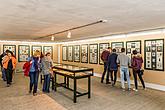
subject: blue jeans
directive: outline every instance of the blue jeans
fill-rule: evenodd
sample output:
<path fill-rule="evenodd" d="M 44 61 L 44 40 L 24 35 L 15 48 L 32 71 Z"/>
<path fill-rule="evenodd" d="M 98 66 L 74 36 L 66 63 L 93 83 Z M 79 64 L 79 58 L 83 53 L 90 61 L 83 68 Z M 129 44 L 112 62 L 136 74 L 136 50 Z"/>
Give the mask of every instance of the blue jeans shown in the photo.
<path fill-rule="evenodd" d="M 33 93 L 37 93 L 38 82 L 39 72 L 31 72 L 29 73 L 30 79 L 30 91 L 32 91 L 32 87 L 33 89 Z M 34 89 L 33 87 L 34 86 Z"/>
<path fill-rule="evenodd" d="M 50 82 L 50 76 L 51 78 L 50 74 L 46 74 L 48 75 L 44 75 L 44 82 L 42 91 L 45 92 L 49 92 Z"/>
<path fill-rule="evenodd" d="M 122 88 L 125 89 L 125 85 L 124 82 L 125 84 L 124 77 L 124 72 L 126 75 L 128 86 L 128 88 L 131 88 L 130 81 L 129 72 L 129 68 L 127 67 L 120 67 L 120 71 L 121 83 Z"/>
<path fill-rule="evenodd" d="M 5 70 L 2 66 L 1 70 L 2 72 L 2 77 L 5 82 L 6 80 L 6 75 Z"/>

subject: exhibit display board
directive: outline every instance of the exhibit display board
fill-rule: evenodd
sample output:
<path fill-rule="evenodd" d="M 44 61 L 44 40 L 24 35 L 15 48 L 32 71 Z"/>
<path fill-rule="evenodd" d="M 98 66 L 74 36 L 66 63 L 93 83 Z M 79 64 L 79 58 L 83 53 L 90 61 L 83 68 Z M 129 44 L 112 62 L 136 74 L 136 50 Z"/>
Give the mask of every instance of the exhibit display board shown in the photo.
<path fill-rule="evenodd" d="M 8 50 L 12 51 L 15 56 L 16 56 L 16 45 L 3 45 L 3 51 L 4 53 L 7 49 Z"/>
<path fill-rule="evenodd" d="M 37 50 L 41 52 L 42 52 L 42 46 L 38 46 L 32 45 L 32 55 L 34 55 L 34 52 Z"/>
<path fill-rule="evenodd" d="M 111 44 L 111 48 L 114 49 L 116 49 L 116 53 L 121 53 L 121 48 L 125 47 L 124 46 L 124 42 L 112 42 Z"/>
<path fill-rule="evenodd" d="M 88 63 L 88 44 L 83 44 L 85 45 L 81 45 L 81 62 L 84 63 Z"/>
<path fill-rule="evenodd" d="M 19 62 L 23 62 L 27 61 L 30 56 L 30 46 L 28 45 L 19 45 L 18 48 L 18 60 Z"/>
<path fill-rule="evenodd" d="M 68 61 L 73 61 L 73 46 L 68 46 Z"/>
<path fill-rule="evenodd" d="M 43 46 L 43 53 L 44 55 L 49 52 L 50 53 L 52 58 L 53 58 L 53 47 L 51 46 Z"/>
<path fill-rule="evenodd" d="M 107 49 L 109 47 L 109 43 L 100 43 L 99 46 L 99 64 L 101 64 L 101 65 L 105 63 L 101 60 L 101 55 L 103 51 Z"/>
<path fill-rule="evenodd" d="M 145 40 L 144 47 L 145 53 L 144 51 L 145 55 L 145 69 L 157 70 L 164 71 L 164 39 L 156 39 L 152 40 Z"/>
<path fill-rule="evenodd" d="M 94 64 L 98 64 L 98 44 L 90 44 L 89 47 L 89 63 Z"/>
<path fill-rule="evenodd" d="M 74 48 L 74 61 L 76 62 L 80 62 L 80 45 L 75 45 Z"/>
<path fill-rule="evenodd" d="M 137 41 L 127 41 L 126 44 L 126 53 L 131 59 L 132 57 L 132 52 L 133 50 L 137 50 L 137 52 L 141 54 L 141 41 L 139 40 Z"/>
<path fill-rule="evenodd" d="M 67 46 L 63 46 L 62 49 L 62 59 L 63 61 L 67 61 Z"/>

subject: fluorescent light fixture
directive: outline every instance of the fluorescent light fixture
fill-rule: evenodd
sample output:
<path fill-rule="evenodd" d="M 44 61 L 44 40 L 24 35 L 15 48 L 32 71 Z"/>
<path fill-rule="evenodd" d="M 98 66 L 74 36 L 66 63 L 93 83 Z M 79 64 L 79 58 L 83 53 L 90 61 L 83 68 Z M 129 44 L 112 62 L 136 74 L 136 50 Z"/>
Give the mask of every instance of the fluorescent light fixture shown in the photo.
<path fill-rule="evenodd" d="M 127 35 L 128 37 L 139 36 L 147 35 L 160 34 L 162 33 L 162 29 L 157 29 L 159 30 L 152 30 L 146 31 L 136 32 L 128 33 Z"/>

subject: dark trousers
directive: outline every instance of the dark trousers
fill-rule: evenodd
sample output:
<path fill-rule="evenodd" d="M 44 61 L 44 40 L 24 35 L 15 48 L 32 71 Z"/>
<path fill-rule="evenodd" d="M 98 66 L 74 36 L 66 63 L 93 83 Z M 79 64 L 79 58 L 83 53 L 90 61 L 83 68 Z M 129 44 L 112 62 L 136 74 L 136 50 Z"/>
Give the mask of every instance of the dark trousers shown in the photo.
<path fill-rule="evenodd" d="M 133 74 L 134 78 L 135 88 L 138 89 L 137 76 L 137 74 L 139 78 L 144 89 L 145 87 L 145 86 L 141 73 L 140 75 L 140 70 L 133 70 Z"/>
<path fill-rule="evenodd" d="M 33 93 L 36 93 L 37 92 L 38 82 L 39 72 L 31 72 L 29 73 L 30 79 L 30 90 L 31 92 L 33 88 Z M 34 85 L 34 89 L 33 87 Z"/>
<path fill-rule="evenodd" d="M 106 62 L 104 62 L 104 70 L 102 75 L 101 82 L 103 82 L 106 72 L 107 72 L 107 73 L 106 78 L 106 82 L 109 82 L 109 71 L 108 73 L 107 71 L 108 67 Z"/>
<path fill-rule="evenodd" d="M 117 78 L 117 71 L 119 70 L 110 70 L 111 78 L 111 82 L 115 81 L 114 82 L 113 84 L 115 85 Z M 112 77 L 114 76 L 114 78 Z M 113 74 L 114 72 L 114 75 Z"/>
<path fill-rule="evenodd" d="M 12 78 L 13 70 L 7 69 L 5 69 L 6 78 L 7 82 L 7 84 L 11 84 L 12 80 Z"/>
<path fill-rule="evenodd" d="M 50 76 L 51 78 L 50 74 L 46 74 L 48 75 L 44 75 L 44 81 L 43 88 L 43 92 L 49 92 L 50 82 Z"/>

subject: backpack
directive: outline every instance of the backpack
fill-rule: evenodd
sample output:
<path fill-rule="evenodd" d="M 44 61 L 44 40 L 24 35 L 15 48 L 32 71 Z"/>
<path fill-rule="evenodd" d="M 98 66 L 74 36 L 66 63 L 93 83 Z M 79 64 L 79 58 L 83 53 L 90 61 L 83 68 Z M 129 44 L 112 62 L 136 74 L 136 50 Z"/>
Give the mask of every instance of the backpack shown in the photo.
<path fill-rule="evenodd" d="M 24 76 L 29 76 L 29 74 L 32 63 L 30 63 L 31 61 L 32 60 L 25 62 L 23 66 L 23 67 Z"/>
<path fill-rule="evenodd" d="M 135 71 L 141 69 L 142 62 L 142 58 L 140 59 L 138 59 L 134 57 L 133 59 L 133 63 L 132 64 L 133 68 Z"/>

